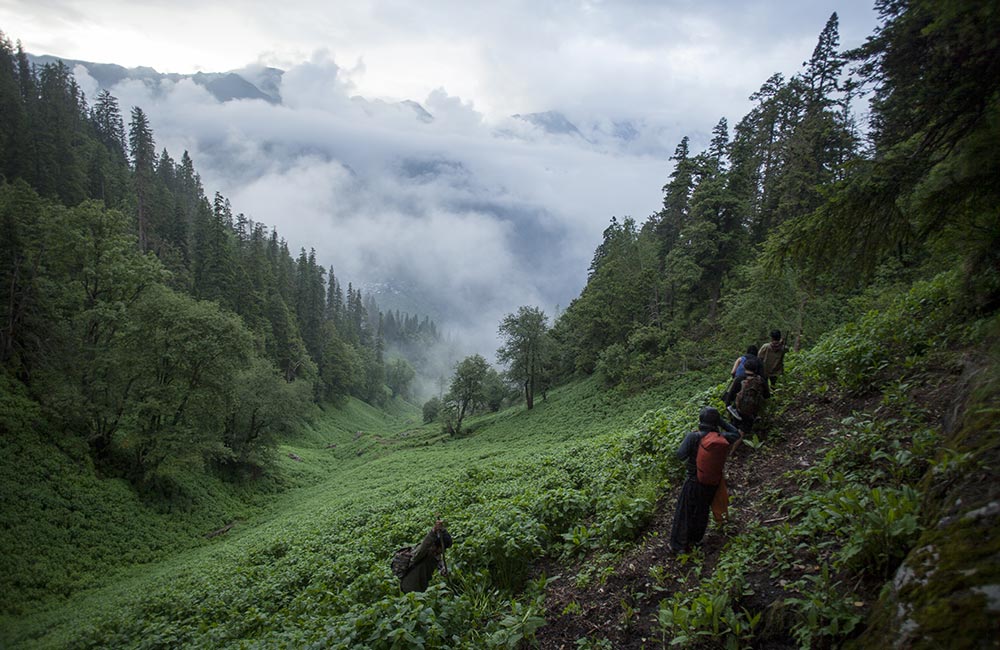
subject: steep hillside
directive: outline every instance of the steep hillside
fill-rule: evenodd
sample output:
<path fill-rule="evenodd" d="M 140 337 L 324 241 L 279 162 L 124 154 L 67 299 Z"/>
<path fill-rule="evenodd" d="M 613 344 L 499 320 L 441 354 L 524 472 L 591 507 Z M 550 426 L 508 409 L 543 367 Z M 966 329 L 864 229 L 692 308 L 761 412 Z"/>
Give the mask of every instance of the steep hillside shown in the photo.
<path fill-rule="evenodd" d="M 7 550 L 0 561 L 0 612 L 15 616 L 59 605 L 82 590 L 109 585 L 138 566 L 149 565 L 210 544 L 205 536 L 221 529 L 237 530 L 268 512 L 278 510 L 300 490 L 327 480 L 333 471 L 369 459 L 377 445 L 373 441 L 416 420 L 416 408 L 396 401 L 393 415 L 351 399 L 340 408 L 316 419 L 297 439 L 281 446 L 277 465 L 256 480 L 225 481 L 200 472 L 198 466 L 177 474 L 169 492 L 137 491 L 126 479 L 102 477 L 87 460 L 85 445 L 74 439 L 54 441 L 30 429 L 0 439 L 0 510 L 3 514 L 0 545 Z"/>
<path fill-rule="evenodd" d="M 792 356 L 758 438 L 740 448 L 730 463 L 734 497 L 731 524 L 711 531 L 702 550 L 673 558 L 664 549 L 682 469 L 671 455 L 703 404 L 715 402 L 723 384 L 690 373 L 648 392 L 606 391 L 592 380 L 554 390 L 531 411 L 519 408 L 475 419 L 464 437 L 442 436 L 439 426 L 407 426 L 354 403 L 305 436 L 300 446 L 283 448 L 282 472 L 305 487 L 287 491 L 228 532 L 158 562 L 118 573 L 113 582 L 3 619 L 5 647 L 414 647 L 509 648 L 524 644 L 542 647 L 838 647 L 850 642 L 875 648 L 889 635 L 905 647 L 940 647 L 941 639 L 964 639 L 962 647 L 984 647 L 996 626 L 991 593 L 996 580 L 995 441 L 996 341 L 1000 320 L 958 320 L 955 274 L 924 283 L 831 333 L 810 350 Z M 446 517 L 457 544 L 448 553 L 450 576 L 435 578 L 426 593 L 400 594 L 387 564 L 393 548 L 417 539 L 437 513 Z M 962 607 L 961 630 L 940 612 Z"/>
<path fill-rule="evenodd" d="M 993 317 L 957 331 L 935 326 L 948 320 L 940 283 L 920 286 L 881 315 L 875 312 L 831 335 L 792 367 L 791 381 L 778 387 L 759 443 L 739 447 L 728 465 L 733 503 L 727 525 L 713 524 L 701 550 L 675 558 L 667 551 L 677 488 L 663 495 L 652 524 L 636 547 L 618 555 L 595 550 L 577 561 L 543 563 L 537 570 L 560 577 L 552 581 L 546 604 L 547 625 L 538 632 L 539 648 L 646 648 L 669 644 L 690 647 L 824 648 L 829 647 L 990 648 L 1000 636 L 997 612 L 1000 577 L 1000 512 L 996 469 L 1000 454 L 996 405 L 999 401 L 1000 319 Z"/>

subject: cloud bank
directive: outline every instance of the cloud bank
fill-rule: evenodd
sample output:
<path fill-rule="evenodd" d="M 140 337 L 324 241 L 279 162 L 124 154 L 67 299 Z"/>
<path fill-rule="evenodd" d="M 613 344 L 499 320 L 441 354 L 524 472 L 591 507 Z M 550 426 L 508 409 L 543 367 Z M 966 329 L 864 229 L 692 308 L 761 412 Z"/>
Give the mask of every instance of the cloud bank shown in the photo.
<path fill-rule="evenodd" d="M 340 279 L 364 286 L 388 283 L 410 288 L 428 302 L 427 311 L 459 342 L 459 349 L 493 358 L 499 320 L 522 305 L 537 305 L 550 314 L 576 296 L 582 288 L 590 258 L 611 215 L 632 214 L 641 220 L 656 209 L 667 169 L 663 156 L 627 153 L 628 141 L 596 143 L 574 135 L 553 135 L 521 119 L 488 122 L 470 103 L 436 88 L 422 103 L 434 119 L 427 120 L 415 105 L 365 100 L 352 94 L 354 87 L 330 56 L 322 52 L 286 72 L 281 83 L 281 106 L 254 99 L 220 103 L 193 81 L 163 82 L 157 89 L 130 79 L 111 88 L 125 112 L 140 105 L 150 118 L 158 149 L 165 148 L 177 159 L 185 149 L 192 156 L 208 193 L 220 191 L 230 199 L 236 212 L 277 228 L 293 250 L 315 248 L 319 262 L 334 269 Z M 78 66 L 77 79 L 89 97 L 97 91 L 96 83 Z"/>
<path fill-rule="evenodd" d="M 222 49 L 256 63 L 240 70 L 248 79 L 266 72 L 265 63 L 286 69 L 280 81 L 281 104 L 249 99 L 221 103 L 193 81 L 164 82 L 155 90 L 139 81 L 124 81 L 111 88 L 126 113 L 134 104 L 146 110 L 158 142 L 176 157 L 189 150 L 208 193 L 219 191 L 231 199 L 234 209 L 278 229 L 293 250 L 314 247 L 322 264 L 332 265 L 340 278 L 366 287 L 388 282 L 418 295 L 429 313 L 468 350 L 492 359 L 499 320 L 522 305 L 537 305 L 551 315 L 581 291 L 592 254 L 611 216 L 644 219 L 658 209 L 674 146 L 685 135 L 700 151 L 720 116 L 734 123 L 751 108 L 747 98 L 776 70 L 791 76 L 809 55 L 829 14 L 839 9 L 843 46 L 858 45 L 870 32 L 875 19 L 867 1 L 800 3 L 784 0 L 729 3 L 563 0 L 541 4 L 512 0 L 484 5 L 448 0 L 408 3 L 389 0 L 330 4 L 299 0 L 284 8 L 252 0 L 230 3 L 128 3 L 94 0 L 70 33 L 61 28 L 72 1 L 13 2 L 12 32 L 49 27 L 42 43 L 65 48 L 61 55 L 101 61 L 77 48 L 91 22 L 110 34 L 114 24 L 123 44 L 139 32 L 149 37 L 143 62 L 116 58 L 112 49 L 105 59 L 128 65 L 193 65 L 208 70 Z M 186 35 L 179 42 L 167 19 L 181 10 Z M 93 97 L 97 84 L 78 68 L 80 85 Z M 558 133 L 561 119 L 575 128 Z M 111 35 L 92 44 L 115 43 Z M 212 36 L 197 34 L 209 24 Z"/>

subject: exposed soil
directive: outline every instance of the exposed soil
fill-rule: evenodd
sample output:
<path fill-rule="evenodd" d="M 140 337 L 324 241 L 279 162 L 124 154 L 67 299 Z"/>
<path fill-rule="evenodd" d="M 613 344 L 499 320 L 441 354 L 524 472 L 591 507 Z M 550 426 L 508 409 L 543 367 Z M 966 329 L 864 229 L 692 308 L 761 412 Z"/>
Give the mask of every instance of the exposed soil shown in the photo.
<path fill-rule="evenodd" d="M 703 543 L 701 577 L 685 556 L 675 557 L 668 552 L 670 532 L 679 486 L 661 497 L 652 523 L 633 548 L 613 564 L 613 568 L 595 575 L 609 575 L 603 582 L 595 577 L 586 586 L 578 587 L 575 575 L 598 560 L 589 557 L 569 567 L 548 559 L 535 568 L 537 575 L 562 576 L 548 584 L 546 625 L 535 633 L 540 649 L 576 649 L 578 639 L 609 640 L 611 648 L 636 649 L 660 647 L 663 640 L 658 636 L 656 619 L 659 603 L 676 591 L 696 588 L 700 580 L 710 575 L 729 536 L 743 532 L 752 521 L 768 526 L 780 525 L 784 518 L 773 510 L 773 500 L 764 496 L 776 489 L 787 497 L 799 488 L 786 472 L 809 467 L 826 452 L 826 437 L 838 422 L 853 412 L 877 407 L 879 396 L 851 397 L 826 395 L 800 405 L 762 425 L 759 436 L 767 442 L 756 451 L 745 444 L 735 449 L 726 467 L 731 496 L 728 526 L 711 522 Z M 787 596 L 766 566 L 749 576 L 754 593 L 739 604 L 751 612 L 766 612 L 771 604 Z M 790 638 L 771 637 L 755 646 L 774 650 L 797 647 Z M 795 572 L 784 574 L 782 580 L 795 580 Z M 872 600 L 877 594 L 878 584 L 870 589 Z"/>

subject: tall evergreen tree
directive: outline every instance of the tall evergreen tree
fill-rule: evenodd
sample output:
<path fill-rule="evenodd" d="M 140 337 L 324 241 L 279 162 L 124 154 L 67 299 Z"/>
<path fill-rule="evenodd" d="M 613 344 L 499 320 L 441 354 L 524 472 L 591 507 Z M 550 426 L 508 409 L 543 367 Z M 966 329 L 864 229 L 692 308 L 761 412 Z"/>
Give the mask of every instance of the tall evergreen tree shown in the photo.
<path fill-rule="evenodd" d="M 8 38 L 0 30 L 0 113 L 3 117 L 0 121 L 0 174 L 9 179 L 24 177 L 29 169 L 30 154 L 28 133 L 29 129 L 25 105 L 21 92 L 17 59 L 12 45 Z"/>
<path fill-rule="evenodd" d="M 127 145 L 124 125 L 117 98 L 106 89 L 102 89 L 98 94 L 91 112 L 91 118 L 98 136 L 99 141 L 118 159 L 123 163 L 126 159 L 126 149 Z"/>
<path fill-rule="evenodd" d="M 989 0 L 909 0 L 879 0 L 875 5 L 885 23 L 866 44 L 851 54 L 865 88 L 873 88 L 871 130 L 874 158 L 855 165 L 832 198 L 813 218 L 803 219 L 789 227 L 771 249 L 773 258 L 805 260 L 816 266 L 840 269 L 848 273 L 869 272 L 889 255 L 904 261 L 927 241 L 941 238 L 958 243 L 965 254 L 967 289 L 979 305 L 1000 305 L 1000 232 L 995 207 L 1000 201 L 994 177 L 1000 155 L 995 145 L 1000 135 L 1000 43 L 1000 14 Z"/>
<path fill-rule="evenodd" d="M 138 228 L 138 240 L 140 251 L 148 250 L 149 220 L 153 190 L 153 182 L 155 158 L 155 146 L 152 130 L 143 109 L 137 106 L 132 108 L 129 132 L 129 142 L 135 192 Z"/>
<path fill-rule="evenodd" d="M 35 182 L 42 196 L 57 197 L 66 205 L 74 205 L 86 198 L 86 177 L 82 151 L 82 128 L 86 112 L 83 97 L 69 69 L 61 61 L 43 66 L 38 81 L 37 119 L 31 124 L 35 137 L 38 176 Z"/>
<path fill-rule="evenodd" d="M 658 216 L 655 230 L 660 243 L 662 257 L 666 256 L 676 241 L 681 230 L 687 223 L 690 195 L 695 185 L 696 163 L 690 156 L 689 139 L 686 135 L 677 146 L 671 159 L 676 163 L 670 176 L 670 180 L 663 188 L 663 207 Z"/>

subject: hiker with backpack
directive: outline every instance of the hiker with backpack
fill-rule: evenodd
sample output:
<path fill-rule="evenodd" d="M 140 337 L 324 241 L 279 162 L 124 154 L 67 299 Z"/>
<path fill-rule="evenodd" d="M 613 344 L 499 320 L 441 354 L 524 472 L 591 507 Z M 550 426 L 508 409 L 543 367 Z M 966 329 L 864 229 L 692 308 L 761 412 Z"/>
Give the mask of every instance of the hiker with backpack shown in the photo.
<path fill-rule="evenodd" d="M 682 487 L 675 511 L 669 546 L 671 554 L 689 552 L 693 546 L 701 543 L 708 525 L 709 510 L 723 477 L 723 469 L 731 447 L 742 437 L 737 429 L 724 422 L 718 410 L 711 407 L 705 407 L 700 411 L 698 430 L 688 433 L 683 440 L 676 453 L 677 457 L 687 463 L 687 477 Z"/>
<path fill-rule="evenodd" d="M 762 346 L 758 353 L 758 357 L 763 365 L 763 376 L 766 377 L 771 387 L 775 386 L 777 376 L 783 373 L 783 359 L 786 350 L 785 343 L 780 330 L 776 329 L 770 332 L 771 340 Z"/>
<path fill-rule="evenodd" d="M 722 399 L 726 406 L 731 405 L 739 389 L 740 384 L 746 375 L 745 370 L 745 366 L 747 361 L 752 358 L 756 359 L 758 354 L 758 348 L 754 345 L 749 345 L 745 354 L 736 359 L 733 365 L 731 372 L 732 381 L 728 390 L 724 392 Z"/>
<path fill-rule="evenodd" d="M 442 575 L 447 575 L 447 565 L 445 559 L 445 549 L 452 547 L 452 539 L 441 520 L 437 519 L 434 525 L 418 546 L 401 548 L 396 552 L 391 564 L 392 571 L 400 580 L 400 587 L 403 593 L 426 590 L 436 567 Z"/>
<path fill-rule="evenodd" d="M 762 375 L 762 365 L 759 358 L 754 357 L 747 360 L 744 366 L 745 376 L 740 383 L 732 403 L 726 407 L 733 419 L 734 423 L 744 436 L 749 436 L 751 432 L 755 421 L 762 411 L 764 400 L 770 398 L 770 393 L 768 383 Z"/>

